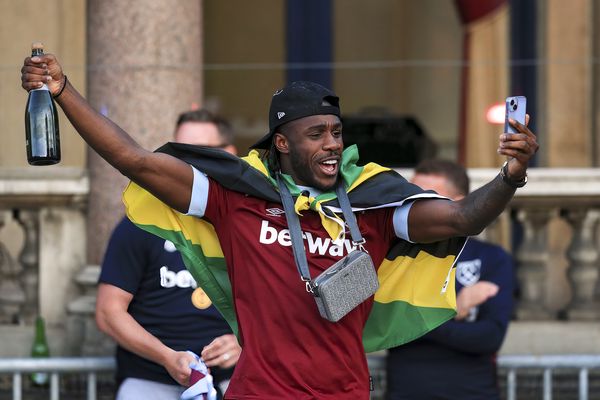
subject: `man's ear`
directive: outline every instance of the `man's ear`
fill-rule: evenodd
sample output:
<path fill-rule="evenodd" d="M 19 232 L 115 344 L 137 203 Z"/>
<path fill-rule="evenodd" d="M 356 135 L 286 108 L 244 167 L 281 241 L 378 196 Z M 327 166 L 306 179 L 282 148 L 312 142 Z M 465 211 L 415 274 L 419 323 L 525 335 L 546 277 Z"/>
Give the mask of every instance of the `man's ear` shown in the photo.
<path fill-rule="evenodd" d="M 273 138 L 273 142 L 275 146 L 275 147 L 280 153 L 284 154 L 288 154 L 289 152 L 288 141 L 286 137 L 283 134 L 279 133 L 275 133 Z"/>

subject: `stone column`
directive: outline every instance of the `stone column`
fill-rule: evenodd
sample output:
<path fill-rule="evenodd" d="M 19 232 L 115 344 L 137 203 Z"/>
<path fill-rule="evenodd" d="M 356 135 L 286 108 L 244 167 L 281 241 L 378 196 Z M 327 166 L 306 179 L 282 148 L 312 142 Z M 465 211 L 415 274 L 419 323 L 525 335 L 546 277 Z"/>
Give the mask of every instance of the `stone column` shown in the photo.
<path fill-rule="evenodd" d="M 600 127 L 600 64 L 596 63 L 593 63 L 593 73 L 592 98 L 592 109 L 593 117 L 592 132 L 597 132 Z M 600 7 L 595 5 L 593 8 L 592 34 L 593 58 L 596 59 L 600 56 L 600 40 L 598 39 L 600 34 Z M 593 166 L 596 167 L 600 165 L 600 141 L 596 135 L 593 135 L 594 147 L 594 153 Z"/>
<path fill-rule="evenodd" d="M 0 323 L 5 324 L 11 324 L 20 322 L 23 314 L 22 310 L 26 299 L 22 283 L 19 278 L 23 271 L 22 266 L 14 260 L 4 243 L 0 240 Z M 0 211 L 0 231 L 4 227 L 7 214 L 7 211 Z"/>
<path fill-rule="evenodd" d="M 152 150 L 171 139 L 175 119 L 180 112 L 189 109 L 192 103 L 202 103 L 202 2 L 198 0 L 141 0 L 132 2 L 113 0 L 88 0 L 88 97 L 92 106 L 122 127 L 142 146 Z M 127 180 L 89 149 L 88 161 L 91 183 L 87 228 L 88 248 L 88 262 L 100 263 L 110 233 L 124 211 L 121 201 L 121 193 Z"/>
<path fill-rule="evenodd" d="M 592 166 L 594 133 L 592 126 L 593 65 L 592 61 L 593 49 L 593 20 L 591 16 L 596 2 L 589 0 L 581 0 L 574 2 L 554 1 L 538 2 L 541 8 L 540 16 L 544 16 L 545 30 L 541 38 L 544 42 L 543 51 L 539 57 L 548 61 L 540 69 L 541 84 L 543 92 L 540 97 L 539 118 L 544 118 L 543 131 L 544 154 L 547 155 L 547 167 L 587 167 Z"/>
<path fill-rule="evenodd" d="M 583 207 L 579 207 L 575 209 L 562 210 L 561 214 L 573 228 L 573 237 L 567 252 L 569 267 L 567 274 L 571 284 L 573 296 L 567 310 L 568 318 L 572 320 L 597 320 L 600 316 L 600 308 L 595 296 L 595 290 L 599 275 L 598 264 L 599 252 L 596 247 L 595 238 L 595 232 L 600 213 L 596 210 L 589 210 Z"/>
<path fill-rule="evenodd" d="M 96 265 L 86 265 L 75 278 L 76 283 L 82 288 L 82 295 L 69 303 L 67 306 L 68 313 L 67 320 L 67 332 L 69 339 L 67 354 L 91 356 L 99 356 L 114 355 L 115 342 L 108 336 L 98 330 L 95 323 L 95 311 L 97 292 L 97 284 L 100 271 L 100 266 Z"/>
<path fill-rule="evenodd" d="M 523 208 L 518 211 L 517 218 L 523 224 L 524 234 L 523 242 L 516 254 L 517 266 L 517 277 L 521 291 L 521 295 L 517 305 L 516 315 L 519 320 L 538 320 L 547 319 L 551 317 L 544 304 L 545 290 L 545 268 L 549 258 L 549 254 L 546 241 L 547 237 L 546 232 L 548 222 L 554 213 L 551 209 L 537 208 Z"/>
<path fill-rule="evenodd" d="M 32 323 L 36 315 L 40 312 L 39 297 L 39 277 L 40 273 L 39 268 L 39 212 L 35 210 L 19 210 L 17 220 L 24 230 L 24 244 L 19 256 L 19 260 L 23 268 L 22 279 L 22 284 L 24 288 L 25 298 L 25 303 L 22 312 L 23 319 L 28 323 Z"/>

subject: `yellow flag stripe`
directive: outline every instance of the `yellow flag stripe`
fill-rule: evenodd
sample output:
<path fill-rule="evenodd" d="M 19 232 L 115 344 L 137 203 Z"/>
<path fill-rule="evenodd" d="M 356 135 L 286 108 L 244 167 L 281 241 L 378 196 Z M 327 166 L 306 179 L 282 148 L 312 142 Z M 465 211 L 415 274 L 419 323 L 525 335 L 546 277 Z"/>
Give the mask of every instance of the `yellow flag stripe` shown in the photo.
<path fill-rule="evenodd" d="M 206 221 L 195 217 L 182 214 L 170 208 L 165 204 L 135 183 L 131 182 L 124 191 L 123 198 L 126 208 L 128 216 L 134 223 L 141 225 L 153 225 L 160 229 L 173 231 L 182 233 L 186 240 L 189 240 L 192 244 L 201 246 L 203 252 L 206 257 L 223 257 L 223 253 L 213 226 Z"/>
<path fill-rule="evenodd" d="M 269 176 L 269 172 L 260 158 L 258 151 L 254 150 L 251 150 L 248 154 L 247 156 L 243 157 L 240 158 L 245 161 L 249 164 L 254 168 L 262 173 L 266 176 Z"/>
<path fill-rule="evenodd" d="M 390 170 L 391 168 L 383 167 L 375 163 L 370 162 L 364 166 L 362 171 L 358 178 L 354 181 L 348 189 L 348 192 L 354 189 L 365 181 L 374 176 L 380 173 L 385 172 Z"/>
<path fill-rule="evenodd" d="M 398 257 L 394 260 L 385 259 L 379 268 L 378 273 L 380 287 L 375 296 L 375 301 L 381 303 L 388 303 L 396 301 L 402 301 L 418 307 L 455 308 L 456 304 L 454 279 L 455 275 L 455 268 L 448 274 L 450 266 L 455 262 L 455 256 L 448 256 L 444 258 L 438 258 L 422 251 L 414 258 L 404 256 Z M 442 289 L 449 275 L 449 285 L 444 293 Z"/>

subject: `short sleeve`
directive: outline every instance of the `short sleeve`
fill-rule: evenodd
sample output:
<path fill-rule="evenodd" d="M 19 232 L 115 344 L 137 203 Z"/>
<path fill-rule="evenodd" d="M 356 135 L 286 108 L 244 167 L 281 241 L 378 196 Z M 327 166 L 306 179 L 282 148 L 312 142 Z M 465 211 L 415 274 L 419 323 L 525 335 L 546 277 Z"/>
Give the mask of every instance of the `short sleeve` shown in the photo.
<path fill-rule="evenodd" d="M 408 231 L 408 218 L 409 212 L 413 202 L 409 202 L 397 207 L 394 212 L 393 217 L 393 224 L 395 233 L 398 238 L 411 242 Z"/>
<path fill-rule="evenodd" d="M 147 233 L 143 231 L 125 217 L 115 228 L 112 233 L 103 259 L 99 281 L 101 283 L 106 283 L 120 288 L 132 294 L 136 293 L 143 278 L 146 262 L 148 255 L 145 249 L 145 243 L 148 243 Z"/>
<path fill-rule="evenodd" d="M 209 179 L 204 174 L 194 167 L 192 167 L 194 176 L 190 204 L 187 214 L 192 216 L 203 217 L 205 214 L 207 206 L 209 190 Z"/>

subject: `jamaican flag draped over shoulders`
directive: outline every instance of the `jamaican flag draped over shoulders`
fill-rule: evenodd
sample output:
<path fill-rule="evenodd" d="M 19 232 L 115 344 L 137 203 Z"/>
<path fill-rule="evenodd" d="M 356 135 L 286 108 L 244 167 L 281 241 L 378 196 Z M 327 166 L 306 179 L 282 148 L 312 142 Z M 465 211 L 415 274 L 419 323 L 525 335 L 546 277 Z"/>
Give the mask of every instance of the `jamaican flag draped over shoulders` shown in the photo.
<path fill-rule="evenodd" d="M 414 339 L 435 328 L 455 315 L 456 303 L 454 281 L 454 263 L 465 242 L 464 237 L 430 244 L 417 244 L 400 240 L 390 250 L 378 270 L 379 288 L 374 297 L 374 304 L 363 332 L 363 343 L 367 352 L 398 346 Z M 196 217 L 184 215 L 170 208 L 132 181 L 123 194 L 128 217 L 139 227 L 173 242 L 182 255 L 187 268 L 237 334 L 237 325 L 230 284 L 222 251 L 213 226 L 207 221 Z M 273 202 L 281 203 L 276 182 L 270 175 L 267 167 L 254 150 L 246 157 L 238 158 L 220 150 L 177 143 L 170 143 L 157 150 L 174 156 L 192 165 L 228 189 Z M 432 192 L 425 192 L 407 181 L 394 171 L 372 163 L 362 166 L 357 166 L 358 152 L 354 145 L 344 150 L 340 171 L 347 187 L 349 199 L 355 211 L 383 207 L 393 207 L 418 198 L 440 197 Z M 319 212 L 324 227 L 334 241 L 344 234 L 335 215 L 340 209 L 334 192 L 321 194 L 315 198 L 304 197 L 289 177 L 283 177 L 296 199 L 296 211 L 310 209 Z"/>

